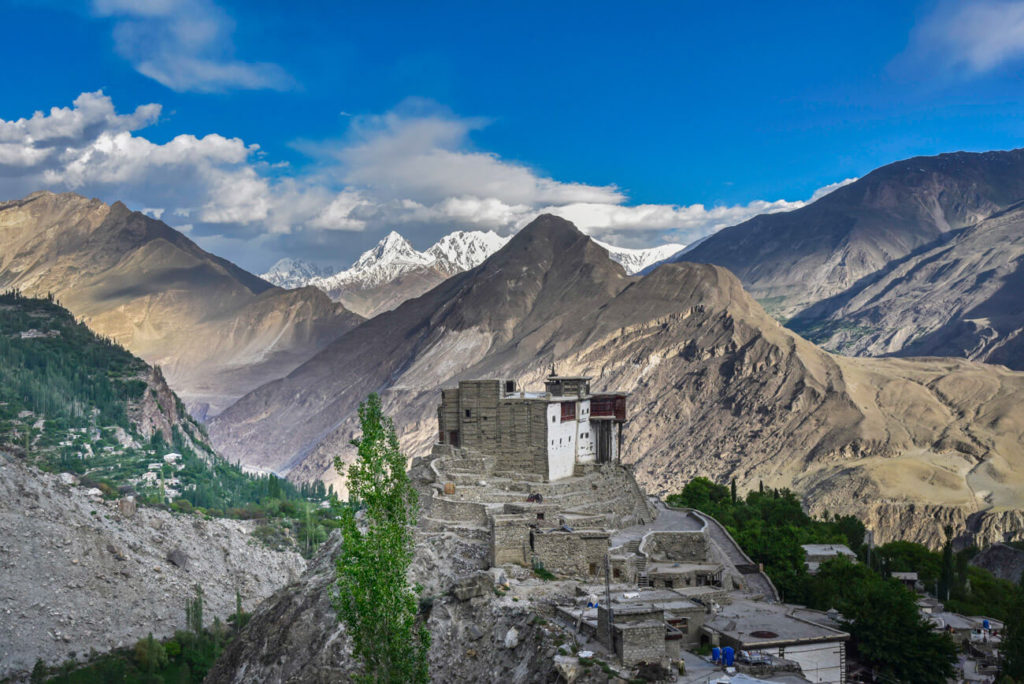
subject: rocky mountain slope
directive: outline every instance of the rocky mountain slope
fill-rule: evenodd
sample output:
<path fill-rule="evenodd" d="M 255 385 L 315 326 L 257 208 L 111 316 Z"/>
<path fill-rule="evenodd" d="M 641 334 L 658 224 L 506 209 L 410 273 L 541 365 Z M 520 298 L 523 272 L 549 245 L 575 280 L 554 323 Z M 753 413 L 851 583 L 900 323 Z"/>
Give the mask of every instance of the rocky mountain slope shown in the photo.
<path fill-rule="evenodd" d="M 140 508 L 130 517 L 119 512 L 117 504 L 89 494 L 87 489 L 70 484 L 73 480 L 41 472 L 0 451 L 0 677 L 26 677 L 39 658 L 50 665 L 87 657 L 91 649 L 102 652 L 121 646 L 129 646 L 150 632 L 162 638 L 185 626 L 185 604 L 197 584 L 204 589 L 206 620 L 225 619 L 235 611 L 236 589 L 241 594 L 244 610 L 251 610 L 280 587 L 297 578 L 306 566 L 299 554 L 272 551 L 256 544 L 250 534 L 254 523 L 176 515 L 156 509 Z"/>
<path fill-rule="evenodd" d="M 677 491 L 690 477 L 736 478 L 742 489 L 759 485 L 792 487 L 803 493 L 811 510 L 856 513 L 873 525 L 883 539 L 901 536 L 937 544 L 947 520 L 987 542 L 1024 531 L 1024 419 L 1017 408 L 1024 397 L 1024 374 L 957 359 L 851 359 L 830 355 L 778 324 L 744 291 L 738 279 L 721 267 L 686 263 L 665 264 L 643 278 L 628 276 L 600 247 L 561 218 L 541 216 L 483 264 L 355 328 L 287 376 L 245 396 L 210 425 L 218 448 L 299 479 L 334 478 L 331 463 L 353 436 L 355 408 L 369 391 L 380 391 L 411 455 L 422 454 L 435 437 L 438 388 L 451 386 L 460 378 L 513 377 L 528 387 L 539 385 L 553 362 L 562 373 L 594 376 L 594 389 L 623 389 L 632 393 L 625 451 L 641 482 L 656 492 Z"/>
<path fill-rule="evenodd" d="M 1024 206 L 1019 203 L 972 226 L 945 235 L 938 243 L 893 262 L 872 278 L 867 278 L 840 294 L 813 305 L 789 321 L 788 325 L 829 349 L 852 355 L 906 355 L 957 356 L 1024 369 Z"/>
<path fill-rule="evenodd" d="M 0 289 L 16 288 L 27 294 L 41 296 L 51 293 L 96 332 L 117 341 L 150 363 L 161 367 L 170 384 L 197 415 L 215 414 L 241 395 L 271 378 L 283 376 L 361 320 L 313 288 L 282 290 L 224 260 L 206 252 L 171 227 L 117 203 L 113 205 L 75 195 L 43 192 L 0 204 Z"/>
<path fill-rule="evenodd" d="M 873 281 L 883 270 L 901 260 L 937 246 L 953 232 L 973 226 L 1024 199 L 1024 150 L 977 154 L 961 152 L 930 157 L 917 157 L 884 166 L 796 211 L 758 216 L 736 226 L 719 231 L 685 254 L 685 260 L 723 265 L 738 276 L 746 289 L 774 314 L 787 319 L 810 305 Z M 948 293 L 936 286 L 931 294 L 936 301 L 944 300 Z"/>
<path fill-rule="evenodd" d="M 393 309 L 406 300 L 420 296 L 447 278 L 477 266 L 505 245 L 510 240 L 491 231 L 456 231 L 445 236 L 424 252 L 419 252 L 401 235 L 393 231 L 372 249 L 364 252 L 351 268 L 332 275 L 323 274 L 321 268 L 315 265 L 283 258 L 261 277 L 276 285 L 288 288 L 311 286 L 319 288 L 351 310 L 368 318 Z M 623 248 L 594 240 L 607 250 L 612 260 L 623 265 L 627 273 L 633 274 L 672 256 L 685 247 L 680 244 L 669 244 L 643 249 Z"/>

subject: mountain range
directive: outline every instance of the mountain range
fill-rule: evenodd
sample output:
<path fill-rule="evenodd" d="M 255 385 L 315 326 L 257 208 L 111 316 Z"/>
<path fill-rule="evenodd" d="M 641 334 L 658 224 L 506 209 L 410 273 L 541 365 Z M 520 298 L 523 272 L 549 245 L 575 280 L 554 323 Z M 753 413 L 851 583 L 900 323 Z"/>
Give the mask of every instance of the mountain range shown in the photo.
<path fill-rule="evenodd" d="M 437 392 L 462 378 L 509 377 L 537 387 L 553 362 L 563 372 L 593 375 L 598 388 L 631 391 L 627 452 L 641 481 L 654 491 L 675 491 L 693 475 L 796 488 L 812 511 L 856 512 L 884 539 L 904 536 L 936 544 L 946 521 L 967 528 L 977 542 L 999 541 L 1024 528 L 1024 418 L 1020 416 L 1022 352 L 1021 246 L 1024 229 L 1024 150 L 909 159 L 886 166 L 794 212 L 761 216 L 708 237 L 661 265 L 653 264 L 678 246 L 633 253 L 598 243 L 558 217 L 542 216 L 510 239 L 491 233 L 453 233 L 423 253 L 394 232 L 345 271 L 332 275 L 300 262 L 281 262 L 266 276 L 295 289 L 283 289 L 205 251 L 171 228 L 138 212 L 69 194 L 40 193 L 0 205 L 0 286 L 40 295 L 51 292 L 90 327 L 159 366 L 196 416 L 205 417 L 215 446 L 232 459 L 305 481 L 322 478 L 342 484 L 331 468 L 335 454 L 349 457 L 356 405 L 372 390 L 381 393 L 410 455 L 423 454 L 434 438 Z"/>
<path fill-rule="evenodd" d="M 369 318 L 394 308 L 406 300 L 420 296 L 447 278 L 477 266 L 507 243 L 509 239 L 491 231 L 457 231 L 446 235 L 424 252 L 419 252 L 399 233 L 392 231 L 373 248 L 363 253 L 350 268 L 331 275 L 325 268 L 307 261 L 285 258 L 278 261 L 261 278 L 286 289 L 313 285 L 350 310 Z M 686 247 L 681 244 L 669 244 L 643 249 L 622 248 L 594 240 L 608 251 L 611 258 L 622 265 L 630 275 L 670 257 Z"/>
<path fill-rule="evenodd" d="M 275 377 L 282 377 L 362 319 L 314 288 L 283 290 L 204 250 L 179 232 L 118 202 L 112 205 L 70 193 L 37 192 L 20 200 L 0 202 L 0 289 L 16 289 L 33 296 L 52 295 L 97 333 L 113 339 L 161 370 L 194 415 L 201 418 L 217 413 L 241 395 Z"/>
<path fill-rule="evenodd" d="M 802 208 L 790 212 L 758 216 L 714 234 L 677 258 L 725 266 L 739 277 L 745 288 L 779 319 L 832 350 L 850 354 L 949 355 L 1006 364 L 1024 370 L 1024 348 L 1019 340 L 1024 327 L 1021 268 L 1024 186 L 1024 149 L 979 153 L 960 152 L 905 160 L 882 167 Z"/>
<path fill-rule="evenodd" d="M 630 391 L 630 422 L 625 450 L 641 482 L 654 492 L 675 492 L 693 475 L 736 480 L 741 487 L 786 486 L 802 491 L 811 510 L 857 513 L 876 529 L 881 539 L 905 536 L 936 544 L 944 521 L 957 522 L 983 540 L 1023 530 L 1024 422 L 1017 407 L 1024 398 L 1024 374 L 959 359 L 853 359 L 831 355 L 775 322 L 724 267 L 688 263 L 666 264 L 644 277 L 630 276 L 605 251 L 564 219 L 542 215 L 479 266 L 451 278 L 429 292 L 354 328 L 288 375 L 246 395 L 209 424 L 213 440 L 230 457 L 242 457 L 297 479 L 334 478 L 333 457 L 350 458 L 356 405 L 371 391 L 380 392 L 410 455 L 425 454 L 435 435 L 438 392 L 461 378 L 512 377 L 527 387 L 539 385 L 553 362 L 561 373 L 593 376 L 597 388 Z"/>

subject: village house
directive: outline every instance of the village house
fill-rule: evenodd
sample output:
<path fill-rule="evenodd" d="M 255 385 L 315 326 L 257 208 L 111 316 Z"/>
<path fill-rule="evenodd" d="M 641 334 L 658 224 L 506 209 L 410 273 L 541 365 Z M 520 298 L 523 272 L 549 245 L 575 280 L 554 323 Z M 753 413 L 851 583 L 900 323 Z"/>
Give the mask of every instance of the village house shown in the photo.
<path fill-rule="evenodd" d="M 839 557 L 845 557 L 851 562 L 857 563 L 857 558 L 855 553 L 845 545 L 841 544 L 805 544 L 801 546 L 806 554 L 805 565 L 810 574 L 816 574 L 821 564 Z"/>

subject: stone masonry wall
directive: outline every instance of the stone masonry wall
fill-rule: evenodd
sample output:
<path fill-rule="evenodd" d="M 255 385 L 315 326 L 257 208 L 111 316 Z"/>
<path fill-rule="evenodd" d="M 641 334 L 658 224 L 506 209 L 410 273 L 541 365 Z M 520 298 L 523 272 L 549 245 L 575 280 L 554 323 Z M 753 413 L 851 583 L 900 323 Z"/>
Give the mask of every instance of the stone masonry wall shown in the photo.
<path fill-rule="evenodd" d="M 493 515 L 490 520 L 491 536 L 490 562 L 493 567 L 509 563 L 522 565 L 526 565 L 528 561 L 527 554 L 529 547 L 530 520 L 525 516 L 519 515 Z"/>
<path fill-rule="evenodd" d="M 665 657 L 665 634 L 666 630 L 664 624 L 656 624 L 642 623 L 638 625 L 616 624 L 617 630 L 621 636 L 621 641 L 618 641 L 616 650 L 624 665 L 629 666 L 642 662 L 653 663 L 659 663 Z"/>
<path fill-rule="evenodd" d="M 608 534 L 600 532 L 572 532 L 553 531 L 545 533 L 534 533 L 533 552 L 546 569 L 558 575 L 581 577 L 590 577 L 600 575 L 603 571 L 605 553 L 608 547 Z"/>
<path fill-rule="evenodd" d="M 643 539 L 640 550 L 653 560 L 660 560 L 686 562 L 704 562 L 708 559 L 709 549 L 709 544 L 707 536 L 704 532 L 689 531 L 650 532 Z"/>

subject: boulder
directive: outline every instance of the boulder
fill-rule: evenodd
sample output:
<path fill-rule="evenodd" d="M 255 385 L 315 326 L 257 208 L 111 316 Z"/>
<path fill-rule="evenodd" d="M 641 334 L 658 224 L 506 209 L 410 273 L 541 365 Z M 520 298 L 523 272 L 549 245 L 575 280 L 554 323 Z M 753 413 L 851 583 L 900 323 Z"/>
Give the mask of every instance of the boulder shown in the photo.
<path fill-rule="evenodd" d="M 493 580 L 490 574 L 484 570 L 470 575 L 463 576 L 457 579 L 452 589 L 452 593 L 459 601 L 465 601 L 475 597 L 483 596 L 493 592 L 494 588 Z"/>
<path fill-rule="evenodd" d="M 166 559 L 174 565 L 185 570 L 188 564 L 188 557 L 186 553 L 179 548 L 176 548 L 167 554 Z"/>

